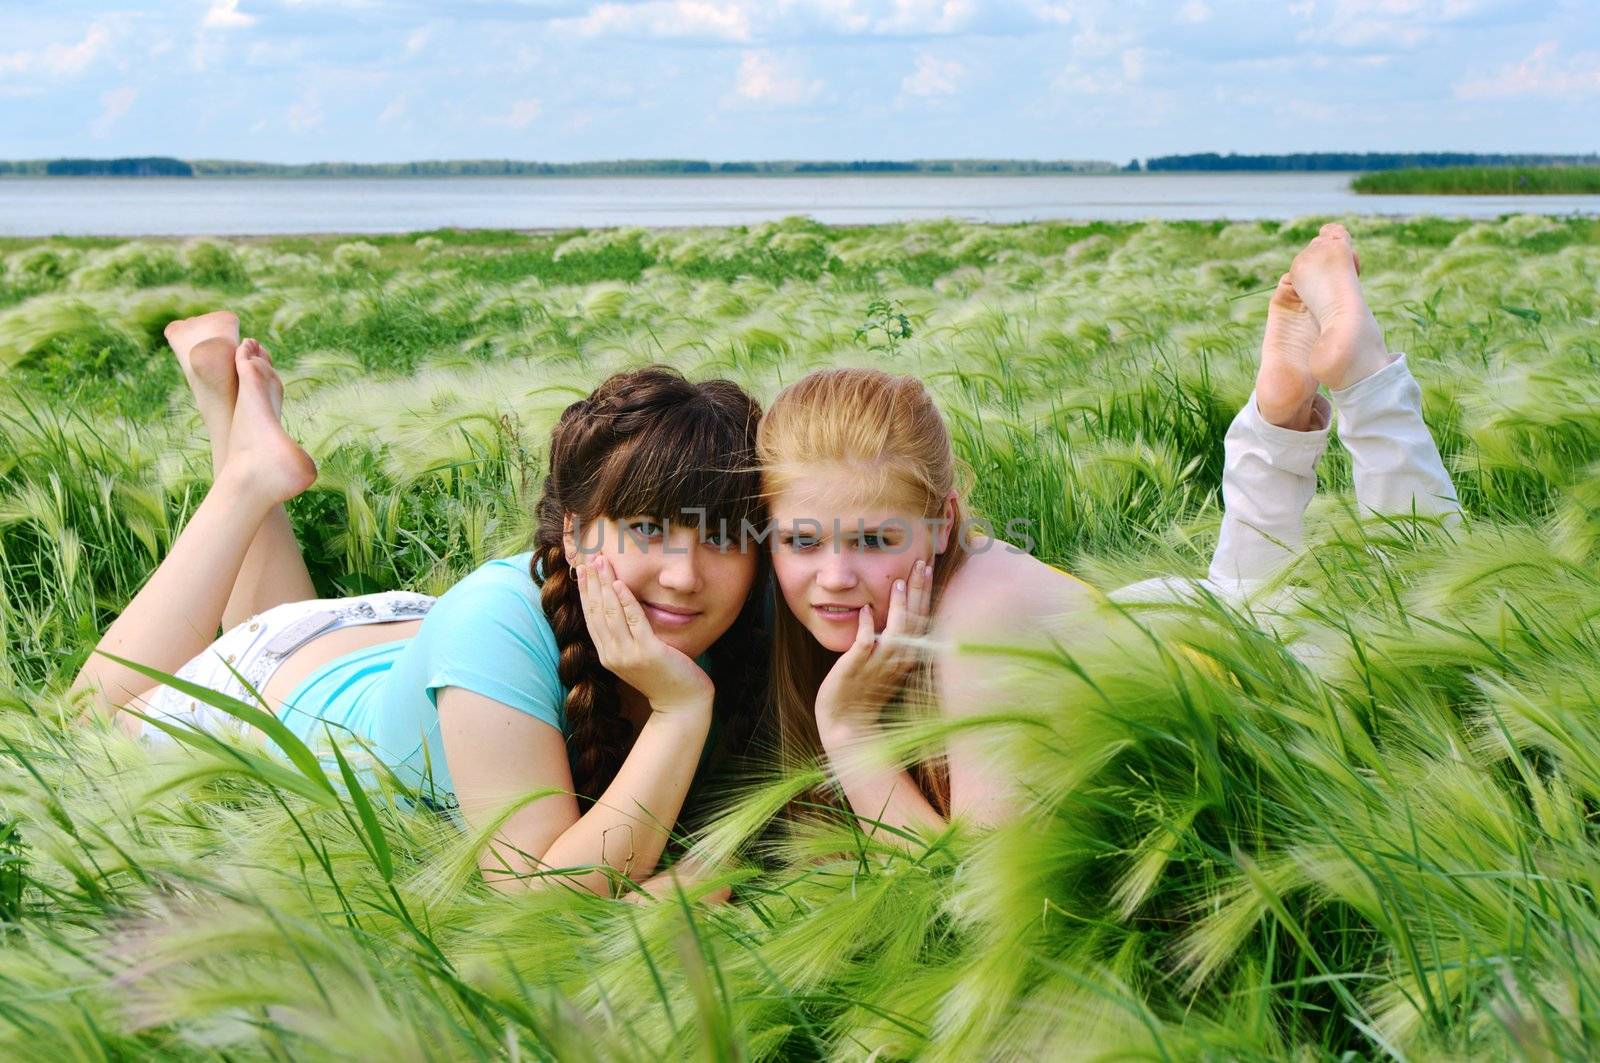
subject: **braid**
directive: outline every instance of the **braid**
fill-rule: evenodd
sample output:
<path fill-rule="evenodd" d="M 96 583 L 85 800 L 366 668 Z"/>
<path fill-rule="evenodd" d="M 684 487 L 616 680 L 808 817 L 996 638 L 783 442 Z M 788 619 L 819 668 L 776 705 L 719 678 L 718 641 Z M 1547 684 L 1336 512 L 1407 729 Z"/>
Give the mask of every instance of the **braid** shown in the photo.
<path fill-rule="evenodd" d="M 564 706 L 575 791 L 592 802 L 606 788 L 622 763 L 632 727 L 621 716 L 615 677 L 600 665 L 597 652 L 584 620 L 580 599 L 560 542 L 542 544 L 534 552 L 535 581 L 541 583 L 541 605 L 552 628 L 559 652 L 558 677 L 567 691 Z"/>

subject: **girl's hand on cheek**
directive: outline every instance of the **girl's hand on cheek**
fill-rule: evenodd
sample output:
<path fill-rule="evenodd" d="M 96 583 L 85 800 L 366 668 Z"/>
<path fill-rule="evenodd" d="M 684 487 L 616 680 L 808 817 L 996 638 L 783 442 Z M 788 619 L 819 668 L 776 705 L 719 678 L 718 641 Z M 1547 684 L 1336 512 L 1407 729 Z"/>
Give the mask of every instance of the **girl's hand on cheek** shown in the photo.
<path fill-rule="evenodd" d="M 714 686 L 704 671 L 690 657 L 663 642 L 654 632 L 641 606 L 626 584 L 616 578 L 607 559 L 602 555 L 592 562 L 577 565 L 580 598 L 587 627 L 597 649 L 601 665 L 642 694 L 656 713 L 708 712 L 714 696 Z"/>
<path fill-rule="evenodd" d="M 856 641 L 835 663 L 819 689 L 815 709 L 818 728 L 825 746 L 875 733 L 881 708 L 892 698 L 918 660 L 918 648 L 909 642 L 925 634 L 928 630 L 933 576 L 928 565 L 920 560 L 914 564 L 909 582 L 897 579 L 892 590 L 886 626 L 881 635 L 875 635 L 870 605 L 859 610 Z"/>

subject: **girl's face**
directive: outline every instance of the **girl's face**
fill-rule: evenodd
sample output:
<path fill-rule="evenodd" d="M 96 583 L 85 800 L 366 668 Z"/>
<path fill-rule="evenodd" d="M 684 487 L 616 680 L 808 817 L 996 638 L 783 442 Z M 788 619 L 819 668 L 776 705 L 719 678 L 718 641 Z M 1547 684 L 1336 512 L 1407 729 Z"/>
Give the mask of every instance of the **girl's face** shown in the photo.
<path fill-rule="evenodd" d="M 570 563 L 591 563 L 603 556 L 642 606 L 655 634 L 665 643 L 693 658 L 703 653 L 732 626 L 747 601 L 757 572 L 757 548 L 753 543 L 742 547 L 737 533 L 722 538 L 712 526 L 704 534 L 691 522 L 668 522 L 649 516 L 640 515 L 580 522 L 569 517 L 567 556 Z"/>
<path fill-rule="evenodd" d="M 897 579 L 909 579 L 913 564 L 920 559 L 931 564 L 935 554 L 943 551 L 948 543 L 953 504 L 946 500 L 943 524 L 927 519 L 922 509 L 880 497 L 865 496 L 845 472 L 818 473 L 790 478 L 784 489 L 770 501 L 773 526 L 772 563 L 777 582 L 789 609 L 826 650 L 843 653 L 856 641 L 860 609 L 870 609 L 876 632 L 885 628 L 892 589 Z"/>

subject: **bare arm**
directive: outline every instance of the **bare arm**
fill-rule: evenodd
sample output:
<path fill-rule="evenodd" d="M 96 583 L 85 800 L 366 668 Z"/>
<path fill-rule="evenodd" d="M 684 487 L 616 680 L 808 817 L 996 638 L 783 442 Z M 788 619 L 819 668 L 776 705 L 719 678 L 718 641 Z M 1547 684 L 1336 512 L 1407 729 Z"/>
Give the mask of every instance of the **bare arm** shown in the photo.
<path fill-rule="evenodd" d="M 560 877 L 602 895 L 610 894 L 611 870 L 641 880 L 654 870 L 690 785 L 709 730 L 714 689 L 708 677 L 691 659 L 657 639 L 636 599 L 601 554 L 594 562 L 576 565 L 586 626 L 602 665 L 648 700 L 651 712 L 612 782 L 588 811 L 578 817 L 564 741 L 558 729 L 478 694 L 448 686 L 440 695 L 441 734 L 464 816 L 481 824 L 514 797 L 540 787 L 562 791 L 537 799 L 510 816 L 479 860 L 486 878 L 499 889 L 514 888 L 529 871 L 592 868 Z"/>
<path fill-rule="evenodd" d="M 498 889 L 513 891 L 555 881 L 579 886 L 600 895 L 610 895 L 614 873 L 641 880 L 653 873 L 688 790 L 709 728 L 710 703 L 700 712 L 654 713 L 642 729 L 616 777 L 591 809 L 579 817 L 564 739 L 556 727 L 483 696 L 454 686 L 439 691 L 441 735 L 461 810 L 470 827 L 481 827 L 511 800 L 538 788 L 562 791 L 533 800 L 510 816 L 478 860 L 487 881 Z M 547 872 L 571 868 L 571 874 L 551 875 Z"/>
<path fill-rule="evenodd" d="M 880 715 L 885 703 L 916 662 L 916 649 L 902 638 L 919 638 L 926 630 L 933 577 L 925 562 L 917 561 L 909 583 L 897 581 L 892 593 L 887 624 L 881 636 L 875 635 L 871 610 L 860 610 L 856 642 L 836 662 L 818 691 L 815 707 L 817 728 L 827 757 L 828 770 L 843 791 L 853 813 L 861 819 L 868 835 L 880 831 L 879 825 L 916 834 L 941 831 L 947 823 L 923 795 L 908 772 L 875 763 L 870 749 L 881 732 Z"/>
<path fill-rule="evenodd" d="M 842 790 L 854 815 L 861 819 L 866 833 L 879 835 L 886 840 L 898 837 L 891 831 L 886 833 L 877 825 L 921 835 L 934 834 L 945 828 L 947 822 L 925 797 L 908 771 L 890 769 L 874 763 L 869 749 L 878 732 L 876 727 L 865 728 L 842 726 L 820 733 L 828 760 L 829 770 Z"/>

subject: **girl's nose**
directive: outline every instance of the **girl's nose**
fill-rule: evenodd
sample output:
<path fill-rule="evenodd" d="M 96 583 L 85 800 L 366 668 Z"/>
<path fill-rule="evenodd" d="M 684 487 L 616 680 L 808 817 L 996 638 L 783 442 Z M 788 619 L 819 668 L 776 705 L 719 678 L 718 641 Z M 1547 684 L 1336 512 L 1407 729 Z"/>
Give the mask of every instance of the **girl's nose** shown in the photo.
<path fill-rule="evenodd" d="M 665 588 L 686 592 L 700 590 L 699 553 L 699 535 L 693 528 L 674 529 L 666 540 L 657 577 L 658 582 Z"/>
<path fill-rule="evenodd" d="M 857 584 L 858 578 L 850 557 L 846 552 L 834 550 L 828 545 L 821 547 L 826 553 L 817 575 L 817 583 L 824 589 L 842 591 L 854 588 Z"/>

